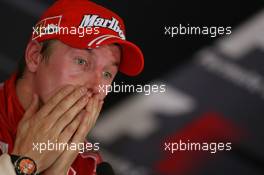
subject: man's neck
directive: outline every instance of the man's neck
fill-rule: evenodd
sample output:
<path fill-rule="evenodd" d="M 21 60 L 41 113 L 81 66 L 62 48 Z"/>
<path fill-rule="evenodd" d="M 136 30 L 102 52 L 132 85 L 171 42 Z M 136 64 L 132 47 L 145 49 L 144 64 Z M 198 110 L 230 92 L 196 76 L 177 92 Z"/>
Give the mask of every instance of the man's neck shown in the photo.
<path fill-rule="evenodd" d="M 32 99 L 34 91 L 31 78 L 28 76 L 24 76 L 24 77 L 17 79 L 16 84 L 16 92 L 20 103 L 25 110 L 30 106 Z"/>

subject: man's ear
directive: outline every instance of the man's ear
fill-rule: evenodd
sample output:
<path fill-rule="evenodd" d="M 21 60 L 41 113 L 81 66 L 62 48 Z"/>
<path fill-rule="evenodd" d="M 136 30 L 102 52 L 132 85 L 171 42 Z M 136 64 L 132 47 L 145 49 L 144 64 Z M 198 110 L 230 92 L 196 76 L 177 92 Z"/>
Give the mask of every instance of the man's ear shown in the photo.
<path fill-rule="evenodd" d="M 42 58 L 41 52 L 42 46 L 39 42 L 35 41 L 30 41 L 27 46 L 25 54 L 25 60 L 27 67 L 30 72 L 36 72 L 37 69 L 41 62 Z"/>

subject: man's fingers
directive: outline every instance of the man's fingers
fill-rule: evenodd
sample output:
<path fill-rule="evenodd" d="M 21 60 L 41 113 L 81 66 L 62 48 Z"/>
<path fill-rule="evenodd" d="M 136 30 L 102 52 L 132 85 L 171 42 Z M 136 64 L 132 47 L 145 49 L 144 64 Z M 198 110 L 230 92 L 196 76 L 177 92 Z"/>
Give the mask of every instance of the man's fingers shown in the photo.
<path fill-rule="evenodd" d="M 63 171 L 69 171 L 64 169 L 68 167 L 70 167 L 78 155 L 79 151 L 78 149 L 74 150 L 70 150 L 70 149 L 68 150 L 64 150 L 64 151 L 58 158 L 55 162 L 56 163 L 52 164 L 52 168 L 53 167 L 59 172 L 55 172 L 57 173 Z M 49 173 L 47 174 L 52 174 L 50 173 Z"/>
<path fill-rule="evenodd" d="M 83 87 L 78 87 L 69 95 L 60 102 L 54 109 L 50 114 L 51 118 L 50 119 L 54 122 L 52 123 L 56 123 L 59 118 L 67 111 L 82 97 L 87 95 L 87 88 Z M 88 93 L 90 93 L 89 91 Z"/>
<path fill-rule="evenodd" d="M 91 110 L 87 112 L 90 112 L 90 116 L 87 116 L 90 120 L 87 121 L 87 126 L 90 126 L 85 128 L 87 129 L 84 131 L 84 135 L 82 136 L 86 137 L 86 136 L 94 126 L 99 116 L 99 114 L 101 110 L 103 103 L 102 104 L 100 99 L 99 101 L 99 95 L 97 95 L 94 99 L 94 101 L 92 105 L 92 109 L 88 109 Z"/>
<path fill-rule="evenodd" d="M 95 96 L 94 102 L 92 106 L 92 108 L 90 112 L 91 112 L 91 116 L 96 116 L 91 118 L 92 119 L 91 122 L 92 127 L 93 127 L 99 115 L 98 111 L 101 110 L 101 106 L 99 98 L 99 95 Z"/>
<path fill-rule="evenodd" d="M 91 119 L 91 116 L 86 116 L 90 114 L 89 113 L 88 111 L 85 111 L 85 113 L 81 122 L 80 125 L 77 130 L 73 137 L 72 142 L 77 143 L 83 142 L 85 138 L 85 134 L 86 128 L 90 128 L 90 125 L 88 124 Z"/>
<path fill-rule="evenodd" d="M 79 142 L 83 142 L 83 141 L 88 133 L 94 126 L 97 120 L 99 112 L 98 114 L 97 112 L 98 108 L 101 108 L 99 101 L 99 98 L 95 98 L 95 97 L 91 100 L 90 100 L 86 108 L 86 112 L 84 118 L 79 127 L 76 133 L 73 138 L 73 142 L 77 143 Z"/>
<path fill-rule="evenodd" d="M 95 114 L 97 117 L 95 121 L 94 122 L 95 125 L 96 121 L 98 118 L 100 114 L 102 107 L 104 103 L 105 102 L 100 100 L 98 104 L 99 106 L 97 109 L 96 114 Z"/>
<path fill-rule="evenodd" d="M 90 128 L 87 128 L 87 130 L 85 132 L 87 135 L 88 133 L 94 126 L 99 116 L 99 113 L 97 112 L 101 107 L 99 99 L 99 97 L 98 95 L 95 99 L 93 106 L 92 113 L 90 119 L 91 117 L 91 121 L 89 121 Z"/>
<path fill-rule="evenodd" d="M 58 141 L 60 143 L 68 143 L 69 141 L 72 137 L 78 128 L 81 122 L 82 121 L 85 114 L 85 110 L 81 111 L 78 115 L 70 124 L 66 126 L 59 136 Z"/>
<path fill-rule="evenodd" d="M 44 117 L 48 115 L 57 105 L 60 101 L 68 95 L 74 90 L 74 86 L 70 85 L 68 85 L 64 87 L 56 93 L 56 95 L 50 98 L 47 102 L 41 109 L 38 113 L 39 116 Z"/>
<path fill-rule="evenodd" d="M 94 99 L 96 97 L 92 97 L 91 100 L 89 100 L 88 104 L 86 106 L 86 111 L 92 111 L 93 107 Z"/>
<path fill-rule="evenodd" d="M 74 119 L 81 110 L 83 110 L 83 109 L 87 104 L 89 100 L 90 96 L 90 94 L 88 95 L 86 95 L 81 98 L 76 104 L 73 104 L 75 105 L 62 116 L 54 126 L 54 128 L 56 131 L 58 135 L 59 135 L 64 128 Z"/>
<path fill-rule="evenodd" d="M 97 114 L 95 115 L 99 115 L 102 109 L 104 102 L 105 101 L 101 100 L 99 102 L 99 107 L 97 111 Z"/>
<path fill-rule="evenodd" d="M 72 122 L 67 126 L 66 126 L 61 134 L 59 139 L 59 143 L 66 143 L 70 144 L 71 142 L 76 144 L 83 143 L 85 138 L 87 134 L 93 127 L 97 119 L 103 104 L 103 101 L 101 101 L 97 98 L 94 97 L 89 100 L 85 110 L 83 110 L 78 114 L 76 118 L 74 118 Z M 78 148 L 77 150 L 65 150 L 57 160 L 53 166 L 57 166 L 61 168 L 70 166 L 77 156 L 79 152 Z"/>

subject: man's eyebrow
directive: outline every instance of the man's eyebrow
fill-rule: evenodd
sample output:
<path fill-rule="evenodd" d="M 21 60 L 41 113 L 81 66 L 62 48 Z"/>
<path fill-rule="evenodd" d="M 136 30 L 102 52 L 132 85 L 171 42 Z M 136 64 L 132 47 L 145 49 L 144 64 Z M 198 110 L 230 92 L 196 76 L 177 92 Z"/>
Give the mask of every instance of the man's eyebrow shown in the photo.
<path fill-rule="evenodd" d="M 112 65 L 117 67 L 118 68 L 120 64 L 120 61 L 114 61 L 113 60 Z M 88 53 L 92 53 L 92 50 L 94 49 L 85 49 Z"/>
<path fill-rule="evenodd" d="M 118 61 L 114 61 L 113 60 L 112 65 L 117 67 L 118 68 L 120 64 L 120 62 Z"/>
<path fill-rule="evenodd" d="M 92 53 L 92 49 L 85 49 L 88 53 Z"/>

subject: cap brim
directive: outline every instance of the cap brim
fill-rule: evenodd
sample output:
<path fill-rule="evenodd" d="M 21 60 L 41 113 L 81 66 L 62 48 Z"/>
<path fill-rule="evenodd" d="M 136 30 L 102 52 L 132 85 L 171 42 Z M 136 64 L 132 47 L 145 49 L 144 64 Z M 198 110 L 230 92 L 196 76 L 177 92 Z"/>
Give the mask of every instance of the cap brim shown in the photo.
<path fill-rule="evenodd" d="M 139 48 L 139 47 L 132 43 L 128 41 L 117 38 L 110 38 L 101 43 L 100 45 L 114 44 L 115 43 L 120 45 L 122 49 L 122 56 L 119 68 L 119 71 L 129 76 L 135 76 L 141 73 L 144 67 L 144 58 L 143 54 Z"/>

